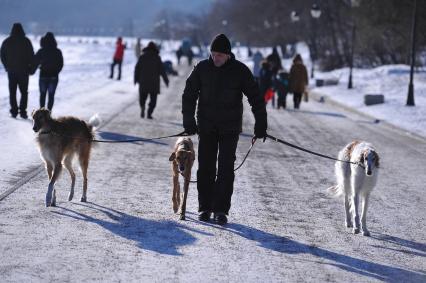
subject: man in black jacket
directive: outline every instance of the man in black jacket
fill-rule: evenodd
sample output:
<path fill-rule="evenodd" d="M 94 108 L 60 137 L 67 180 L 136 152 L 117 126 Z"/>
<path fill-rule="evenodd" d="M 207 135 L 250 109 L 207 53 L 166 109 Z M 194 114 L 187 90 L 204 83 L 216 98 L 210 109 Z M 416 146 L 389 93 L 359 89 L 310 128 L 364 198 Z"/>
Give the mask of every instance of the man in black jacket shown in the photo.
<path fill-rule="evenodd" d="M 29 118 L 26 111 L 28 99 L 28 89 L 29 77 L 31 70 L 31 65 L 34 54 L 33 47 L 30 41 L 26 36 L 21 24 L 19 23 L 15 23 L 12 28 L 10 36 L 4 40 L 1 47 L 0 54 L 1 60 L 8 74 L 9 84 L 10 112 L 12 117 L 15 119 L 18 113 L 18 108 L 16 94 L 18 86 L 21 93 L 21 97 L 19 107 L 20 116 L 25 119 Z"/>
<path fill-rule="evenodd" d="M 223 225 L 227 224 L 227 217 L 231 204 L 231 198 L 233 191 L 235 154 L 239 138 L 239 134 L 242 130 L 242 117 L 243 111 L 242 94 L 247 97 L 256 120 L 254 130 L 255 138 L 265 138 L 267 128 L 267 117 L 265 104 L 263 98 L 260 94 L 259 89 L 249 68 L 235 58 L 231 51 L 231 43 L 223 33 L 215 37 L 211 44 L 211 56 L 197 64 L 187 80 L 182 99 L 183 124 L 186 132 L 191 135 L 198 132 L 199 136 L 198 156 L 199 168 L 197 172 L 197 183 L 199 206 L 199 221 L 209 221 L 213 211 L 214 215 L 214 221 L 218 224 Z M 198 100 L 197 123 L 194 117 Z M 218 160 L 217 178 L 216 175 L 216 164 Z"/>
<path fill-rule="evenodd" d="M 167 87 L 169 82 L 169 81 L 158 50 L 154 42 L 149 42 L 146 48 L 144 48 L 142 54 L 139 58 L 137 63 L 135 67 L 134 76 L 134 84 L 139 83 L 139 89 L 141 113 L 141 117 L 144 118 L 145 114 L 145 105 L 148 94 L 150 95 L 150 100 L 148 108 L 148 119 L 152 119 L 152 114 L 156 105 L 157 96 L 160 92 L 160 76 L 162 77 Z"/>

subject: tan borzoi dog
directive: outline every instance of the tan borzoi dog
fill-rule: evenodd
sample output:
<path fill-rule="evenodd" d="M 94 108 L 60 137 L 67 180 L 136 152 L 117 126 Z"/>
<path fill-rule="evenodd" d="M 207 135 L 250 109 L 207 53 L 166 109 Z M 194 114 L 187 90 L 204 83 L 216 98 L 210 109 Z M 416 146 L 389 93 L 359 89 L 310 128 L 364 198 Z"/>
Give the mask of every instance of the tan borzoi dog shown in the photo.
<path fill-rule="evenodd" d="M 346 227 L 353 227 L 353 234 L 359 233 L 361 228 L 362 234 L 366 236 L 370 235 L 366 225 L 366 218 L 369 196 L 377 181 L 379 162 L 379 157 L 375 149 L 370 143 L 357 141 L 353 141 L 344 147 L 338 154 L 338 159 L 358 163 L 353 164 L 337 161 L 335 165 L 335 172 L 338 184 L 328 189 L 335 195 L 344 195 L 344 204 L 346 216 Z M 360 198 L 362 202 L 361 223 L 360 222 L 358 211 Z"/>
<path fill-rule="evenodd" d="M 46 207 L 51 206 L 56 206 L 56 192 L 54 185 L 62 170 L 62 164 L 70 172 L 72 184 L 68 198 L 69 202 L 73 199 L 75 182 L 75 174 L 72 168 L 72 161 L 74 156 L 77 155 L 83 176 L 83 193 L 81 199 L 82 202 L 86 202 L 87 184 L 87 173 L 93 136 L 92 126 L 81 120 L 73 117 L 63 117 L 56 119 L 52 118 L 49 110 L 42 108 L 32 112 L 33 124 L 33 129 L 37 134 L 36 140 L 39 148 L 41 158 L 44 162 L 49 179 L 48 189 L 46 195 Z"/>
<path fill-rule="evenodd" d="M 173 185 L 173 191 L 172 195 L 173 207 L 174 212 L 177 213 L 180 207 L 180 220 L 185 220 L 186 204 L 189 186 L 189 184 L 191 177 L 191 172 L 195 158 L 195 153 L 193 144 L 191 139 L 187 137 L 180 137 L 176 142 L 172 153 L 169 158 L 169 161 L 172 161 Z M 183 197 L 182 195 L 183 200 L 181 202 L 180 189 L 179 178 L 179 174 L 183 175 L 184 180 Z"/>

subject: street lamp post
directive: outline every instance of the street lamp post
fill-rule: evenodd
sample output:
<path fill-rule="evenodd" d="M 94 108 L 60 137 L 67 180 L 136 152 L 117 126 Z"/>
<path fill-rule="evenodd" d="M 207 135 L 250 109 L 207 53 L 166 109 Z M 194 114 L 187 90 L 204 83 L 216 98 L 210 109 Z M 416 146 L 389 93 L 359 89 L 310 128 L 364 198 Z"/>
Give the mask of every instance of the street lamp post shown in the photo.
<path fill-rule="evenodd" d="M 315 61 L 317 54 L 316 38 L 316 34 L 317 30 L 316 23 L 314 23 L 313 26 L 313 38 L 311 54 L 311 65 L 312 63 L 311 70 L 311 78 L 314 78 L 314 69 Z M 319 19 L 319 18 L 321 15 L 321 11 L 319 7 L 315 2 L 312 6 L 310 13 L 311 13 L 312 19 Z"/>
<path fill-rule="evenodd" d="M 351 44 L 350 63 L 349 61 L 350 66 L 348 84 L 348 89 L 352 89 L 353 88 L 352 77 L 353 65 L 353 61 L 355 45 L 356 25 L 354 20 L 352 8 L 357 7 L 360 5 L 361 0 L 351 0 L 350 2 L 351 8 L 352 28 Z"/>
<path fill-rule="evenodd" d="M 417 9 L 417 0 L 414 0 L 413 21 L 412 26 L 412 30 L 411 51 L 411 58 L 410 79 L 409 86 L 406 105 L 409 106 L 415 106 L 414 97 L 414 91 L 413 78 L 414 72 L 415 56 L 416 58 L 415 51 L 416 37 L 417 17 L 418 16 Z"/>

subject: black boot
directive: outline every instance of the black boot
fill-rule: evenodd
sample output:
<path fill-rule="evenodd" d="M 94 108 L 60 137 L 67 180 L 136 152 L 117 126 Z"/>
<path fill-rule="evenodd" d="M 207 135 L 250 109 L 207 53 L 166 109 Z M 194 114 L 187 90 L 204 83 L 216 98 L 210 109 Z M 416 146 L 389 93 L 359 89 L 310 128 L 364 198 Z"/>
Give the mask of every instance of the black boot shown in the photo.
<path fill-rule="evenodd" d="M 227 224 L 228 221 L 225 213 L 215 213 L 214 216 L 214 222 L 219 225 L 223 226 Z"/>
<path fill-rule="evenodd" d="M 211 213 L 212 212 L 207 211 L 203 211 L 199 214 L 198 218 L 199 220 L 204 222 L 208 222 L 210 221 Z"/>

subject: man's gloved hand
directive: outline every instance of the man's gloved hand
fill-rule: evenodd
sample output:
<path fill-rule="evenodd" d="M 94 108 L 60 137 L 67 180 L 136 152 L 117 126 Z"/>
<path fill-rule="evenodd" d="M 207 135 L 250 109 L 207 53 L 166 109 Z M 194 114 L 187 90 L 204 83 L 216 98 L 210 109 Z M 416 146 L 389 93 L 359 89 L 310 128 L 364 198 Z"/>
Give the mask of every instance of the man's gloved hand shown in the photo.
<path fill-rule="evenodd" d="M 193 135 L 197 133 L 198 131 L 197 125 L 195 119 L 192 118 L 191 120 L 185 123 L 184 124 L 185 133 L 187 133 L 189 135 Z"/>
<path fill-rule="evenodd" d="M 255 138 L 260 139 L 265 139 L 267 134 L 266 132 L 267 128 L 267 127 L 266 123 L 260 123 L 256 122 L 255 125 L 254 130 L 254 134 Z"/>

